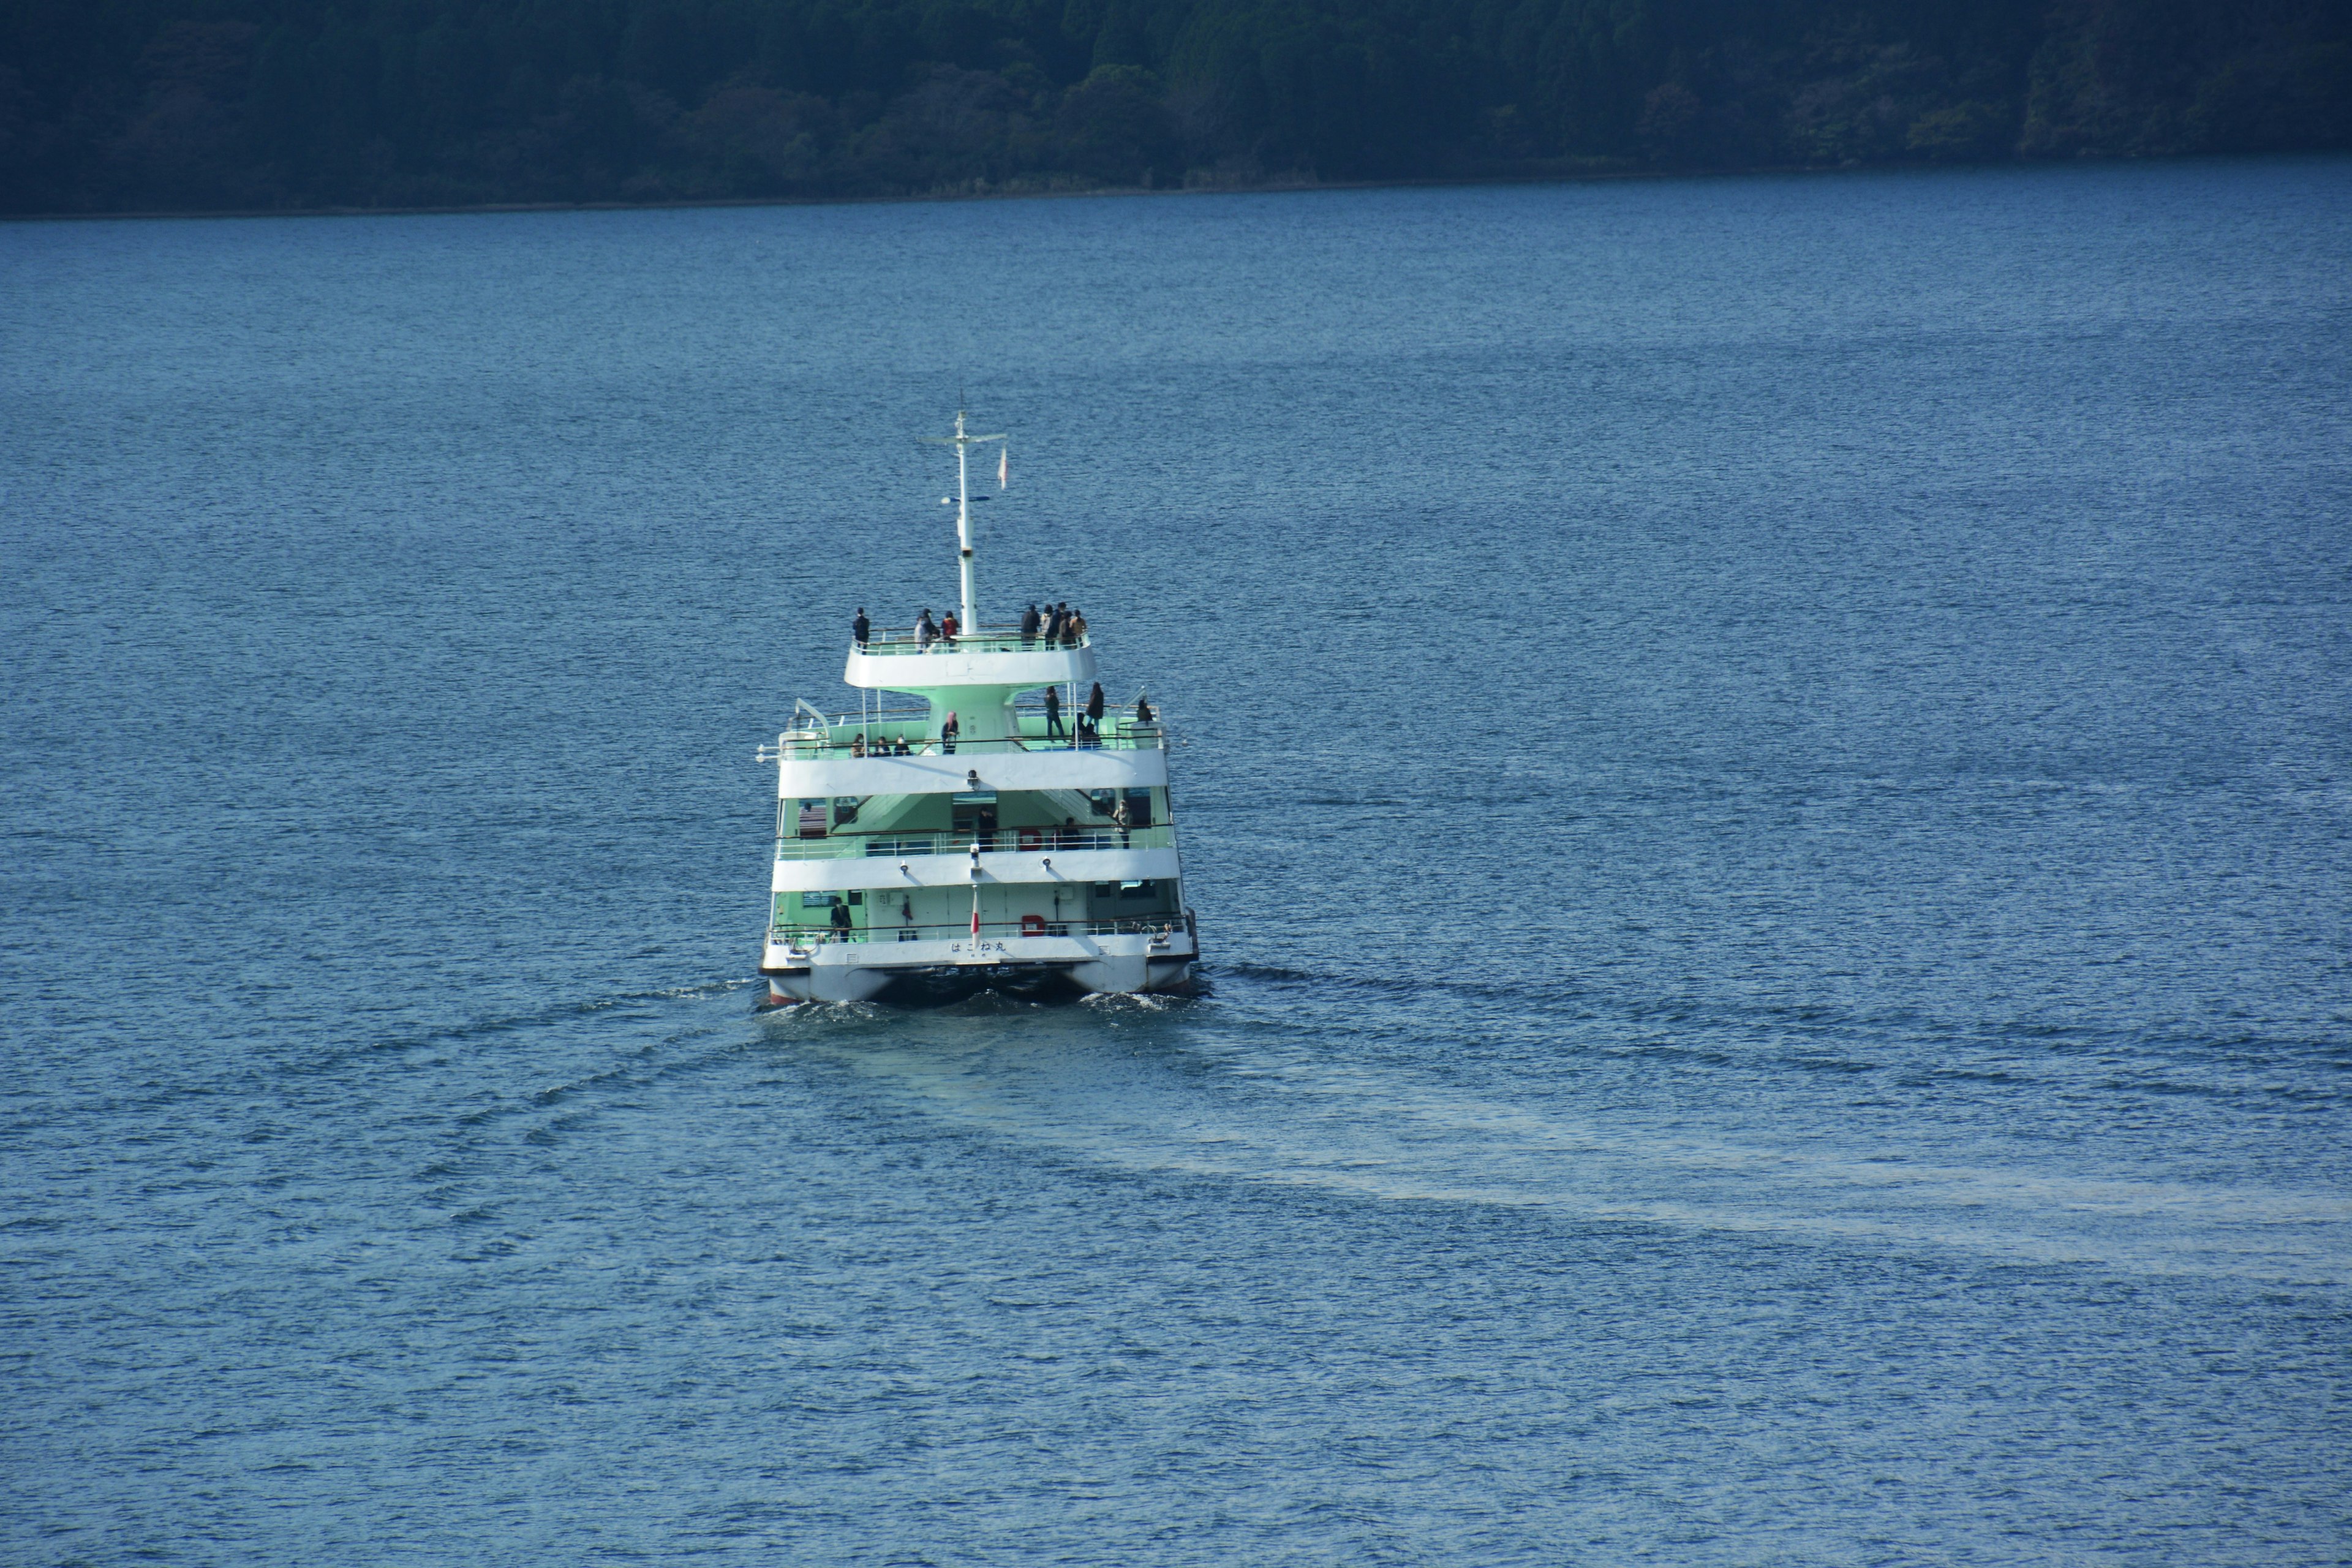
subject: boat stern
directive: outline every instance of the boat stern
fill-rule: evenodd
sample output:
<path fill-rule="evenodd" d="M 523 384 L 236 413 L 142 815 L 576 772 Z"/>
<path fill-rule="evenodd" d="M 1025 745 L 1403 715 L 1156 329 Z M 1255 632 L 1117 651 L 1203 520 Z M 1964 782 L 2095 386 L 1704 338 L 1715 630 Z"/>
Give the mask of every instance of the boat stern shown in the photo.
<path fill-rule="evenodd" d="M 1158 930 L 1099 934 L 1020 934 L 887 942 L 824 941 L 801 945 L 772 940 L 764 950 L 761 969 L 772 1005 L 802 1001 L 852 1003 L 873 1000 L 894 989 L 926 1000 L 992 989 L 1025 992 L 1058 990 L 1115 994 L 1181 991 L 1191 984 L 1197 950 L 1190 921 Z"/>

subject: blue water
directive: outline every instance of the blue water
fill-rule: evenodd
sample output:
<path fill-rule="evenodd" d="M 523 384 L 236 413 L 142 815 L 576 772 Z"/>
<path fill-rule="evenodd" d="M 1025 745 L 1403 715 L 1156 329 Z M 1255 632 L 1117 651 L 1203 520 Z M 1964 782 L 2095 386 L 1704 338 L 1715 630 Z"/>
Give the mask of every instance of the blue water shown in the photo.
<path fill-rule="evenodd" d="M 0 227 L 0 1557 L 10 1563 L 2321 1563 L 2352 1552 L 2352 161 L 925 205 Z M 753 1012 L 773 780 L 751 756 L 804 695 L 835 705 L 848 617 L 945 604 L 955 579 L 937 448 L 961 386 L 984 427 L 1012 431 L 1013 489 L 983 510 L 983 607 L 1050 594 L 1086 610 L 1118 700 L 1145 686 L 1179 730 L 1176 796 L 1211 989 L 1192 1002 Z"/>

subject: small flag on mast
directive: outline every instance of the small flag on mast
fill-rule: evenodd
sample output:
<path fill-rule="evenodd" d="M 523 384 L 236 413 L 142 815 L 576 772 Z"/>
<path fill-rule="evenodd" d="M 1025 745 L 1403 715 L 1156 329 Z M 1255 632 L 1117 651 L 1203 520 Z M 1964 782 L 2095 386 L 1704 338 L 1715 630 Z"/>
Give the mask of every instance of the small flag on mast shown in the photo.
<path fill-rule="evenodd" d="M 1000 447 L 1000 461 L 998 478 L 1001 490 L 1007 488 L 1009 480 L 1009 443 Z"/>

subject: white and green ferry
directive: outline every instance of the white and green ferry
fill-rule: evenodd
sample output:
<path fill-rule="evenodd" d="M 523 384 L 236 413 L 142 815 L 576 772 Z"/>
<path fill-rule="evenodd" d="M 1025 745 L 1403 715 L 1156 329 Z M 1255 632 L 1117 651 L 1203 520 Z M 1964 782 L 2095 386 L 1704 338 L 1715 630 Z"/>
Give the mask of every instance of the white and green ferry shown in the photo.
<path fill-rule="evenodd" d="M 1142 993 L 1186 988 L 1198 954 L 1196 923 L 1185 902 L 1169 794 L 1169 733 L 1160 714 L 1107 713 L 1097 725 L 1078 725 L 1097 673 L 1090 634 L 1053 638 L 981 620 L 975 598 L 970 448 L 1004 437 L 968 434 L 961 412 L 950 444 L 957 453 L 961 616 L 956 637 L 925 637 L 918 629 L 872 628 L 848 650 L 845 681 L 860 692 L 860 711 L 830 717 L 806 701 L 761 760 L 777 764 L 778 815 L 770 920 L 761 964 L 772 1001 L 949 1000 L 981 990 Z"/>

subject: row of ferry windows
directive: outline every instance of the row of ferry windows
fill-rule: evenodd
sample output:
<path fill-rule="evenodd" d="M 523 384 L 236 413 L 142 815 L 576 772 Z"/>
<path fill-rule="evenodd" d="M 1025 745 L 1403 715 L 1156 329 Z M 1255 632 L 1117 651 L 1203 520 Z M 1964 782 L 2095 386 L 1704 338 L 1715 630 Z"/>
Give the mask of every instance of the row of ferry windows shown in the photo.
<path fill-rule="evenodd" d="M 1091 885 L 1093 896 L 1099 899 L 1147 900 L 1157 896 L 1158 883 L 1151 879 L 1097 882 Z M 798 896 L 799 907 L 803 910 L 821 910 L 845 904 L 850 907 L 861 907 L 865 901 L 865 889 L 849 889 L 845 892 L 803 891 Z M 898 896 L 897 889 L 890 889 L 892 897 Z"/>
<path fill-rule="evenodd" d="M 814 838 L 857 825 L 861 808 L 875 797 L 802 797 L 780 809 L 780 836 Z M 1129 828 L 1150 827 L 1155 823 L 1152 792 L 1150 788 L 1100 789 L 1084 792 L 1093 818 L 1115 820 L 1124 795 Z M 999 796 L 992 791 L 952 795 L 950 807 L 952 833 L 992 833 L 998 828 Z"/>

